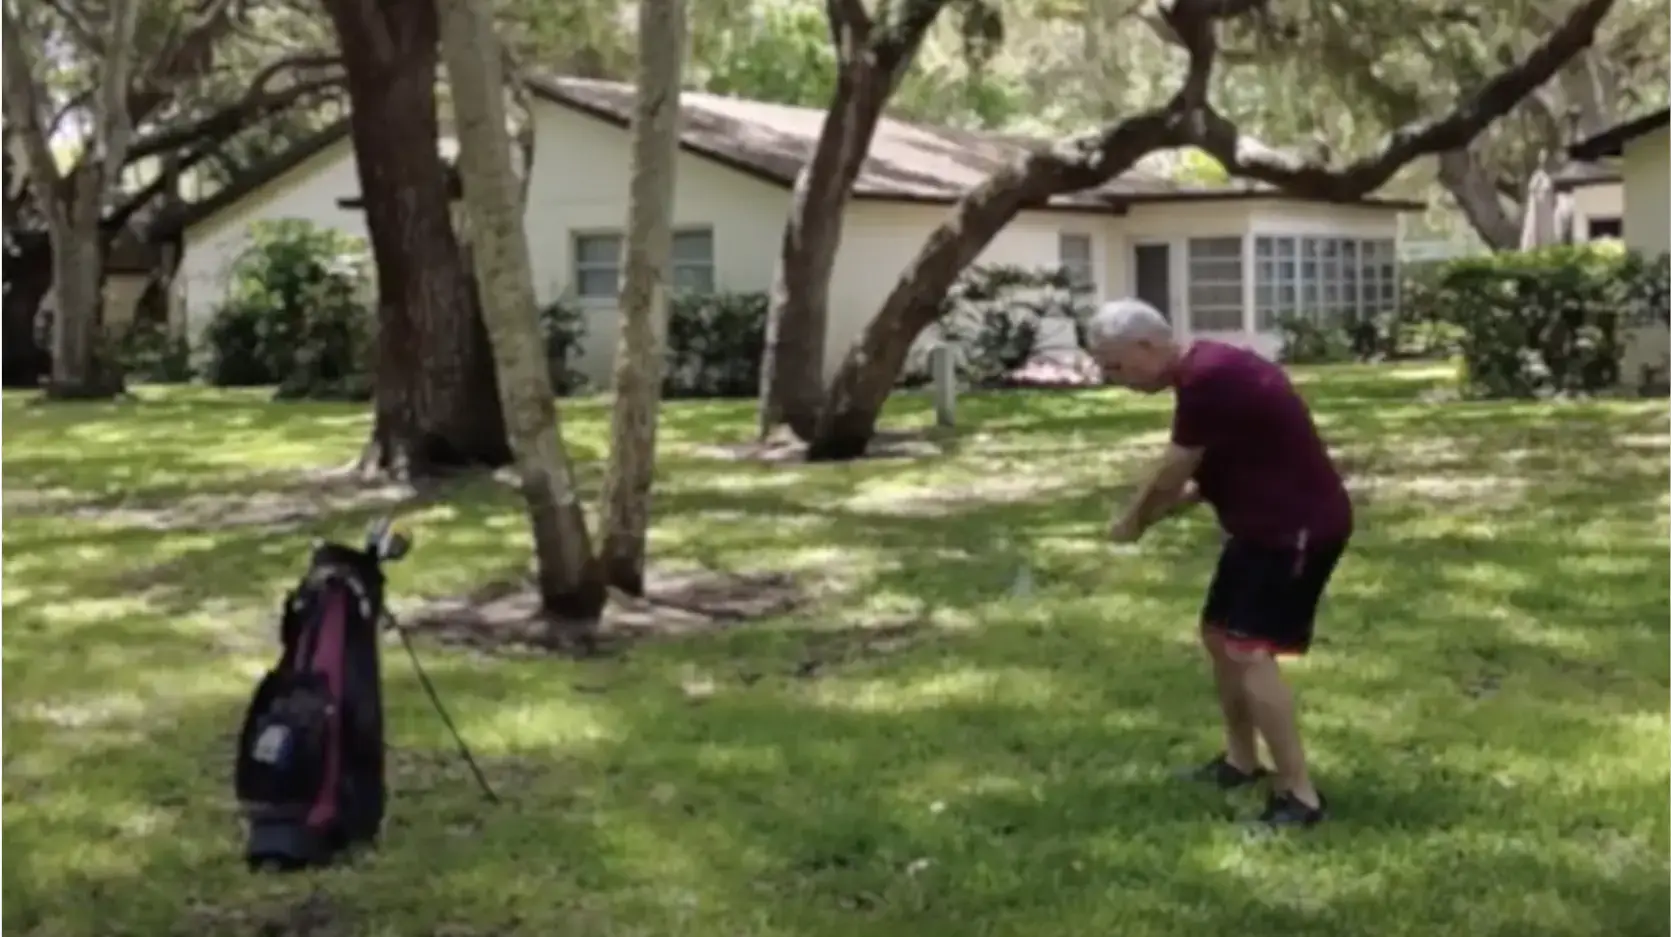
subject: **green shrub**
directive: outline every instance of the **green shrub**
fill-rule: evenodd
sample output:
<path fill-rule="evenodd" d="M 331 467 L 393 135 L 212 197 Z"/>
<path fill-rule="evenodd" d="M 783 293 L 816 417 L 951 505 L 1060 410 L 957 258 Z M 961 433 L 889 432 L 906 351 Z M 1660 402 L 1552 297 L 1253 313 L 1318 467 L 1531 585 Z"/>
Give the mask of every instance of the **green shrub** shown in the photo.
<path fill-rule="evenodd" d="M 1278 320 L 1278 331 L 1282 341 L 1281 360 L 1289 364 L 1314 364 L 1335 363 L 1350 360 L 1356 357 L 1366 327 L 1373 336 L 1373 323 L 1369 321 L 1344 327 L 1332 327 L 1321 324 L 1308 317 L 1289 315 Z"/>
<path fill-rule="evenodd" d="M 176 333 L 165 325 L 147 321 L 137 321 L 129 324 L 117 342 L 117 357 L 128 379 L 135 382 L 162 384 L 189 383 L 195 375 L 188 341 L 184 335 Z"/>
<path fill-rule="evenodd" d="M 1453 325 L 1457 333 L 1464 389 L 1470 396 L 1496 398 L 1593 393 L 1611 389 L 1619 383 L 1624 335 L 1630 327 L 1666 317 L 1666 258 L 1648 261 L 1613 248 L 1586 245 L 1556 247 L 1526 252 L 1508 252 L 1449 261 L 1438 270 L 1430 288 L 1408 299 L 1417 318 Z"/>
<path fill-rule="evenodd" d="M 681 294 L 673 297 L 670 307 L 663 387 L 664 398 L 725 398 L 752 397 L 758 393 L 769 297 L 764 292 L 719 292 L 708 294 Z"/>
<path fill-rule="evenodd" d="M 1069 272 L 1060 268 L 1029 268 L 1013 265 L 982 265 L 968 269 L 948 292 L 935 328 L 918 340 L 899 382 L 904 386 L 921 386 L 929 381 L 928 350 L 944 341 L 956 347 L 959 380 L 973 386 L 990 387 L 1000 384 L 1005 376 L 1027 364 L 1037 349 L 1041 335 L 1052 322 L 1071 334 L 1074 345 L 1083 349 L 1085 342 L 1084 326 L 1092 311 L 1090 290 L 1073 283 Z"/>
<path fill-rule="evenodd" d="M 578 305 L 560 297 L 540 309 L 540 322 L 544 338 L 550 381 L 554 392 L 561 397 L 586 391 L 586 378 L 576 367 L 581 352 L 586 331 L 586 323 L 583 311 Z"/>
<path fill-rule="evenodd" d="M 208 356 L 205 377 L 216 386 L 279 385 L 278 398 L 366 399 L 370 392 L 368 367 L 375 317 L 368 309 L 369 283 L 365 242 L 297 219 L 255 224 L 250 245 L 233 261 L 227 294 L 205 333 Z"/>

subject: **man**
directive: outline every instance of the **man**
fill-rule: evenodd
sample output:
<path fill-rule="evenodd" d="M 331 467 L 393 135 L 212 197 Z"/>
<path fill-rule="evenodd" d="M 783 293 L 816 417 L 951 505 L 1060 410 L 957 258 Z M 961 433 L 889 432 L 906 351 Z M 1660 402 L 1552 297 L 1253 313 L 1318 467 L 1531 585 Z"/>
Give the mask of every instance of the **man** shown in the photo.
<path fill-rule="evenodd" d="M 1252 352 L 1213 341 L 1177 342 L 1165 317 L 1137 299 L 1105 303 L 1088 325 L 1089 348 L 1108 382 L 1150 395 L 1172 389 L 1176 402 L 1168 450 L 1125 512 L 1112 521 L 1109 533 L 1114 542 L 1133 543 L 1155 522 L 1202 500 L 1213 508 L 1226 537 L 1202 612 L 1201 637 L 1211 661 L 1225 727 L 1225 751 L 1192 774 L 1227 790 L 1255 783 L 1270 774 L 1259 763 L 1256 737 L 1263 737 L 1275 766 L 1275 779 L 1261 821 L 1279 827 L 1312 826 L 1326 817 L 1326 802 L 1309 777 L 1290 692 L 1281 675 L 1276 656 L 1305 654 L 1310 644 L 1317 605 L 1353 530 L 1352 505 L 1305 403 L 1280 367 Z"/>

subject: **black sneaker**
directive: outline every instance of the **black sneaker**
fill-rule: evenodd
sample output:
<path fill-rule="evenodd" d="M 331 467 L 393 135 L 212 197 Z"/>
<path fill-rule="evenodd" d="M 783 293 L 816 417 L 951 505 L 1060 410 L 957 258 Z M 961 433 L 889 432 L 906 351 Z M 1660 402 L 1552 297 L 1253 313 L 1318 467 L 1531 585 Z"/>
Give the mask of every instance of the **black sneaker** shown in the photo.
<path fill-rule="evenodd" d="M 1190 780 L 1213 785 L 1224 791 L 1233 790 L 1255 784 L 1267 777 L 1271 773 L 1262 767 L 1256 767 L 1250 771 L 1245 771 L 1231 764 L 1226 755 L 1221 753 L 1206 764 L 1188 770 L 1185 775 Z"/>
<path fill-rule="evenodd" d="M 1259 823 L 1272 828 L 1307 828 L 1317 824 L 1327 817 L 1327 801 L 1319 792 L 1317 808 L 1308 806 L 1288 792 L 1271 793 L 1262 814 L 1257 818 Z"/>

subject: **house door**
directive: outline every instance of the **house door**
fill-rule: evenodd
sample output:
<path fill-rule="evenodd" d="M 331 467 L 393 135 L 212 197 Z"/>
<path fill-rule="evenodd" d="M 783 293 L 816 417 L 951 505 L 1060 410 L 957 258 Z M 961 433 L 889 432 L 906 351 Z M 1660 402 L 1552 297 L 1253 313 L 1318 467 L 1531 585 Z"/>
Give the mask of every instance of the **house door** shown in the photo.
<path fill-rule="evenodd" d="M 1162 242 L 1137 244 L 1134 248 L 1135 293 L 1138 298 L 1149 304 L 1171 320 L 1170 295 L 1170 244 Z"/>

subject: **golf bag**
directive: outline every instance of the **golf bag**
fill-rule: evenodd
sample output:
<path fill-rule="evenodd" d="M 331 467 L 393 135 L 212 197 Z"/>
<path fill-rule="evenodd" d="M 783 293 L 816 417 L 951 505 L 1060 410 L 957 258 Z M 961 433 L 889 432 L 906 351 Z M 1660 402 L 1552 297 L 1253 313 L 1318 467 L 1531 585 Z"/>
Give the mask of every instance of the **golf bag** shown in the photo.
<path fill-rule="evenodd" d="M 281 627 L 282 651 L 278 662 L 259 682 L 245 715 L 236 758 L 234 788 L 248 826 L 246 860 L 252 869 L 293 870 L 329 864 L 346 849 L 375 841 L 382 823 L 386 802 L 385 755 L 379 662 L 379 627 L 384 615 L 383 563 L 403 555 L 407 544 L 382 521 L 372 527 L 363 551 L 332 542 L 315 545 L 306 574 L 285 599 Z"/>

